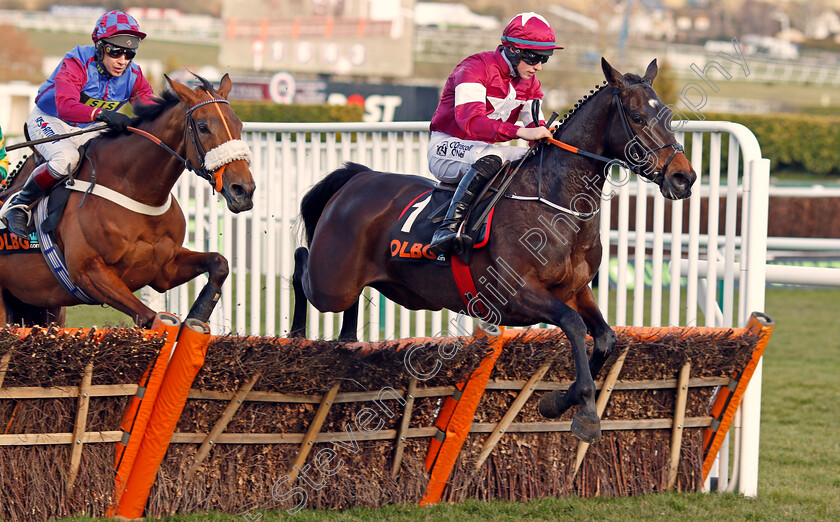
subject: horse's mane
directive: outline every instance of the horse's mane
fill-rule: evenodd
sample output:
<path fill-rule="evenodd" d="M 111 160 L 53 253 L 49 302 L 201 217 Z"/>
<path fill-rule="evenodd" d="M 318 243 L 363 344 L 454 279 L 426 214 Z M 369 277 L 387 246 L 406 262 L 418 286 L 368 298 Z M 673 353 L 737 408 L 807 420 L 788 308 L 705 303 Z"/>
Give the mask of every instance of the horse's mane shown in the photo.
<path fill-rule="evenodd" d="M 585 95 L 574 104 L 559 121 L 561 127 L 569 121 L 584 104 L 591 100 L 600 91 L 607 86 L 607 82 L 605 81 L 600 84 L 596 85 L 594 89 L 590 90 L 589 94 Z"/>
<path fill-rule="evenodd" d="M 164 112 L 177 104 L 181 101 L 171 89 L 165 89 L 161 96 L 157 96 L 146 102 L 133 107 L 135 116 L 132 120 L 132 126 L 136 126 L 142 122 L 155 120 Z M 212 95 L 215 91 L 211 82 L 200 76 L 193 74 L 201 83 L 199 87 Z M 118 131 L 110 130 L 104 133 L 105 136 L 115 136 L 120 134 Z"/>
<path fill-rule="evenodd" d="M 600 84 L 596 85 L 594 89 L 590 90 L 589 94 L 585 95 L 575 103 L 559 121 L 558 133 L 560 128 L 568 122 L 582 107 L 604 88 L 608 86 L 608 82 L 604 81 Z M 644 79 L 639 75 L 632 73 L 628 73 L 623 76 L 625 80 L 632 82 L 633 84 L 644 83 Z"/>
<path fill-rule="evenodd" d="M 134 107 L 135 116 L 132 123 L 137 124 L 146 121 L 152 121 L 165 111 L 181 101 L 172 90 L 166 89 L 160 97 L 155 97 L 149 102 L 144 104 L 140 104 Z"/>

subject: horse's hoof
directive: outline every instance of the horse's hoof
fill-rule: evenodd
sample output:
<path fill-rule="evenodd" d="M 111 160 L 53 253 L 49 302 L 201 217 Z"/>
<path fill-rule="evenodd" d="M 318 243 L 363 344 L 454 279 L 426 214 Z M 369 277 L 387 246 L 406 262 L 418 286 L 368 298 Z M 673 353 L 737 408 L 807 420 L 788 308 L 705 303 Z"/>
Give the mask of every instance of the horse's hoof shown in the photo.
<path fill-rule="evenodd" d="M 538 404 L 539 413 L 544 417 L 549 418 L 558 418 L 573 405 L 568 399 L 568 393 L 563 393 L 565 391 L 557 390 L 546 394 L 541 398 Z"/>
<path fill-rule="evenodd" d="M 571 431 L 576 437 L 582 441 L 590 444 L 595 442 L 601 438 L 600 419 L 596 416 L 592 416 L 579 412 L 573 416 Z"/>

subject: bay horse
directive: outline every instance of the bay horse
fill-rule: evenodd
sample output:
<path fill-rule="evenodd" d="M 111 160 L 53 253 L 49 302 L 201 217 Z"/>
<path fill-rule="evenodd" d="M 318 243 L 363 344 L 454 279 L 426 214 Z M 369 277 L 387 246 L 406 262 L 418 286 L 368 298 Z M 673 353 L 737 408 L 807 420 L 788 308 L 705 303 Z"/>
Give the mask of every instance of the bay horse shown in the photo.
<path fill-rule="evenodd" d="M 542 415 L 555 419 L 575 403 L 582 407 L 573 417 L 572 432 L 583 441 L 592 442 L 600 438 L 600 423 L 595 406 L 594 380 L 613 348 L 617 338 L 602 316 L 589 285 L 598 268 L 602 254 L 598 213 L 611 158 L 631 164 L 636 172 L 656 184 L 665 198 L 678 199 L 689 197 L 696 174 L 670 128 L 670 110 L 660 101 L 652 85 L 658 69 L 654 59 L 643 76 L 619 73 L 603 58 L 602 67 L 606 81 L 572 111 L 554 133 L 554 144 L 541 143 L 537 154 L 525 160 L 496 206 L 488 246 L 472 251 L 470 267 L 474 280 L 481 281 L 476 275 L 493 274 L 494 292 L 485 292 L 481 299 L 485 309 L 492 309 L 493 323 L 517 327 L 545 323 L 559 326 L 568 338 L 574 353 L 576 380 L 565 393 L 558 391 L 542 396 L 539 407 Z M 376 172 L 358 164 L 349 164 L 325 177 L 302 198 L 301 215 L 309 248 L 296 249 L 293 282 L 296 305 L 290 335 L 303 336 L 307 300 L 322 312 L 345 312 L 340 339 L 354 339 L 359 296 L 365 286 L 371 286 L 396 303 L 411 309 L 464 310 L 464 300 L 454 281 L 450 268 L 436 263 L 395 263 L 389 250 L 389 229 L 417 195 L 434 187 L 433 181 L 417 176 Z M 587 360 L 585 337 L 588 331 L 594 339 L 593 355 Z M 468 306 L 467 313 L 481 318 L 482 314 Z"/>
<path fill-rule="evenodd" d="M 228 75 L 223 76 L 218 91 L 204 78 L 194 90 L 165 76 L 170 88 L 149 104 L 137 107 L 129 134 L 111 130 L 91 140 L 74 178 L 77 187 L 90 185 L 89 191 L 71 191 L 63 215 L 54 232 L 56 246 L 63 252 L 68 280 L 94 302 L 108 305 L 130 316 L 138 327 L 149 327 L 157 314 L 132 293 L 147 285 L 162 293 L 207 272 L 210 278 L 189 314 L 206 322 L 220 294 L 219 290 L 229 272 L 227 259 L 217 253 L 195 252 L 183 247 L 186 225 L 184 214 L 170 191 L 186 168 L 208 179 L 225 199 L 229 210 L 236 213 L 252 209 L 255 185 L 250 169 L 250 150 L 241 139 L 242 124 L 226 100 L 233 84 Z M 84 302 L 61 285 L 41 255 L 25 253 L 0 256 L 0 289 L 4 298 L 0 305 L 0 322 L 63 319 L 63 308 Z M 9 190 L 2 195 L 4 201 L 23 184 L 34 165 L 34 156 L 28 158 Z M 111 196 L 102 196 L 95 189 L 104 187 Z"/>

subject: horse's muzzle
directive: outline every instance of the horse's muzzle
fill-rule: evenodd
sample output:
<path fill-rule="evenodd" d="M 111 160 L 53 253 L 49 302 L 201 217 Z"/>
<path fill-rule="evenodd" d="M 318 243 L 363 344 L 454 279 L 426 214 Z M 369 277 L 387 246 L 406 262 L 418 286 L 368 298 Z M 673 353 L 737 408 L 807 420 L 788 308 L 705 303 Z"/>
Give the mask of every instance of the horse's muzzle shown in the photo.
<path fill-rule="evenodd" d="M 691 189 L 696 179 L 696 174 L 692 171 L 682 171 L 682 170 L 667 174 L 663 178 L 660 188 L 662 195 L 667 198 L 673 200 L 689 198 L 691 194 Z"/>
<path fill-rule="evenodd" d="M 255 184 L 252 183 L 248 186 L 234 183 L 225 187 L 223 194 L 226 200 L 229 210 L 234 213 L 238 213 L 249 210 L 253 207 L 253 194 L 255 190 Z"/>

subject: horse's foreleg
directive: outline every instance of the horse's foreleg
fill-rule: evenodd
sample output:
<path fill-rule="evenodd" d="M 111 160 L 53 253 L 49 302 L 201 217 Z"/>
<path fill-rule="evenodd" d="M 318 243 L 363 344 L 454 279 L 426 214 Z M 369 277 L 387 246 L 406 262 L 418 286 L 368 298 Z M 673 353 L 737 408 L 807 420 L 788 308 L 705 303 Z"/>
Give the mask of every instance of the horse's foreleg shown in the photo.
<path fill-rule="evenodd" d="M 597 377 L 606 361 L 613 351 L 616 343 L 616 335 L 604 319 L 590 289 L 587 285 L 575 298 L 572 303 L 582 318 L 589 332 L 593 338 L 593 352 L 589 360 L 589 370 L 593 380 Z M 574 382 L 565 393 L 554 392 L 552 412 L 556 418 L 562 415 L 566 410 L 579 402 L 579 392 L 577 388 L 578 382 Z"/>
<path fill-rule="evenodd" d="M 1 289 L 0 290 L 0 326 L 7 324 L 8 317 L 7 317 L 5 297 L 8 293 Z"/>
<path fill-rule="evenodd" d="M 182 248 L 171 261 L 162 267 L 159 273 L 151 283 L 152 288 L 160 292 L 176 287 L 189 281 L 203 273 L 208 273 L 209 281 L 200 292 L 189 313 L 187 318 L 196 318 L 202 321 L 208 320 L 221 294 L 221 287 L 230 272 L 227 260 L 221 255 L 217 253 L 201 253 Z"/>
<path fill-rule="evenodd" d="M 78 273 L 79 280 L 75 282 L 78 286 L 82 287 L 89 296 L 100 303 L 106 304 L 124 313 L 133 319 L 136 325 L 142 327 L 150 327 L 157 313 L 140 301 L 126 285 L 111 269 L 100 263 L 94 262 Z"/>
<path fill-rule="evenodd" d="M 547 295 L 534 295 L 524 303 L 519 303 L 531 310 L 544 311 L 543 321 L 559 326 L 571 344 L 575 363 L 576 379 L 569 391 L 572 400 L 581 405 L 581 410 L 574 415 L 571 431 L 582 441 L 592 443 L 601 437 L 600 423 L 595 406 L 595 385 L 590 373 L 585 344 L 586 326 L 580 314 L 548 293 Z M 558 390 L 543 396 L 539 403 L 539 410 L 542 415 L 551 418 L 559 417 L 565 410 L 560 408 L 565 398 L 562 391 Z"/>
<path fill-rule="evenodd" d="M 307 313 L 307 306 L 308 302 L 304 291 L 302 282 L 307 265 L 309 254 L 308 248 L 300 247 L 294 252 L 294 259 L 295 265 L 292 280 L 292 284 L 295 298 L 292 324 L 290 328 L 289 337 L 297 337 L 304 338 L 306 325 Z"/>
<path fill-rule="evenodd" d="M 594 340 L 593 352 L 589 362 L 590 373 L 593 379 L 597 377 L 604 364 L 613 351 L 616 341 L 616 335 L 604 319 L 590 287 L 586 286 L 575 297 L 575 307 L 581 316 Z"/>

